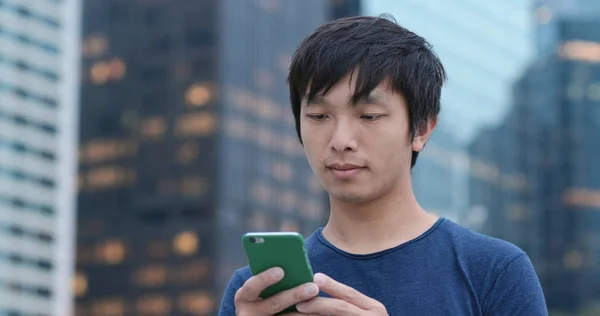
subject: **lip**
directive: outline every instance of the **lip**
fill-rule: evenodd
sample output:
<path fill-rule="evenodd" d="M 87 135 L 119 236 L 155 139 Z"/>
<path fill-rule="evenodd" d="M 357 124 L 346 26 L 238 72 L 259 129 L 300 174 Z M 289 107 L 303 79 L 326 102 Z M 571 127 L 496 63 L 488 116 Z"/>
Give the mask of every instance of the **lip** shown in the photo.
<path fill-rule="evenodd" d="M 352 164 L 332 164 L 327 166 L 330 171 L 331 171 L 335 178 L 342 180 L 347 180 L 355 177 L 362 172 L 365 167 L 360 166 Z"/>

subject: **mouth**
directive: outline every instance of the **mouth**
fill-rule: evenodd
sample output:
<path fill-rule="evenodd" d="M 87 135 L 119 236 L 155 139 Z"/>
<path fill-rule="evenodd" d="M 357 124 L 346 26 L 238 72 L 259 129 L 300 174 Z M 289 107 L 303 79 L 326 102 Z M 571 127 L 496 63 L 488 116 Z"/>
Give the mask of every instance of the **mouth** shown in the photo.
<path fill-rule="evenodd" d="M 355 177 L 363 171 L 367 167 L 351 164 L 332 164 L 327 166 L 327 169 L 332 173 L 335 178 L 342 180 L 347 180 Z"/>

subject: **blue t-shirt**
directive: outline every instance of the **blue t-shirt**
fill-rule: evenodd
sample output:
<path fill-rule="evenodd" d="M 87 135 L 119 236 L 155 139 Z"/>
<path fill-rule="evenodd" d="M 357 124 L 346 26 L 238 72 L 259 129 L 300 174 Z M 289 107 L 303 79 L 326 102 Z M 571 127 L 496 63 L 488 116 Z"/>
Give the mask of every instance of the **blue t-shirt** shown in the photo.
<path fill-rule="evenodd" d="M 548 314 L 544 296 L 538 278 L 528 257 L 522 250 L 510 243 L 471 231 L 447 219 L 441 218 L 427 231 L 417 238 L 396 247 L 375 253 L 363 255 L 350 254 L 335 247 L 325 239 L 320 228 L 306 239 L 306 247 L 314 272 L 321 272 L 344 284 L 348 285 L 385 305 L 389 315 L 486 315 L 535 316 Z M 227 286 L 219 311 L 219 316 L 232 316 L 236 314 L 233 300 L 235 293 L 252 274 L 247 266 L 236 271 Z"/>

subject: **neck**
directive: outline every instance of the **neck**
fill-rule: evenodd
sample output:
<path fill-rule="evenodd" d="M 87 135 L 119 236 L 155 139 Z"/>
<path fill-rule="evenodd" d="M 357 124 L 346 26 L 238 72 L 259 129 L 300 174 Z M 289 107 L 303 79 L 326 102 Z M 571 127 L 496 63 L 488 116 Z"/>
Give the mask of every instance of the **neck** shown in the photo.
<path fill-rule="evenodd" d="M 361 204 L 345 203 L 330 197 L 330 215 L 328 223 L 323 230 L 323 234 L 328 241 L 337 247 L 349 253 L 360 254 L 374 253 L 400 245 L 417 237 L 426 231 L 437 221 L 438 217 L 428 213 L 419 205 L 409 183 L 408 187 L 399 187 L 376 199 Z"/>

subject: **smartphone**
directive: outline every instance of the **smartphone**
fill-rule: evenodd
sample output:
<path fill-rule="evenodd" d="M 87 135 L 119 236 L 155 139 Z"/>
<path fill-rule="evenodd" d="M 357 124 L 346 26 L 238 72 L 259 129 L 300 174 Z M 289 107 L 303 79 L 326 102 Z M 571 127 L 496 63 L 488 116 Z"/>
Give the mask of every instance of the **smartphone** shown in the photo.
<path fill-rule="evenodd" d="M 304 239 L 301 234 L 293 232 L 254 232 L 243 235 L 242 240 L 252 274 L 255 275 L 260 273 L 273 267 L 281 267 L 284 271 L 284 278 L 277 283 L 267 288 L 261 293 L 260 297 L 264 299 L 274 295 L 282 291 L 313 281 L 313 272 L 305 247 Z M 292 306 L 284 311 L 285 313 L 296 311 L 295 306 Z"/>

